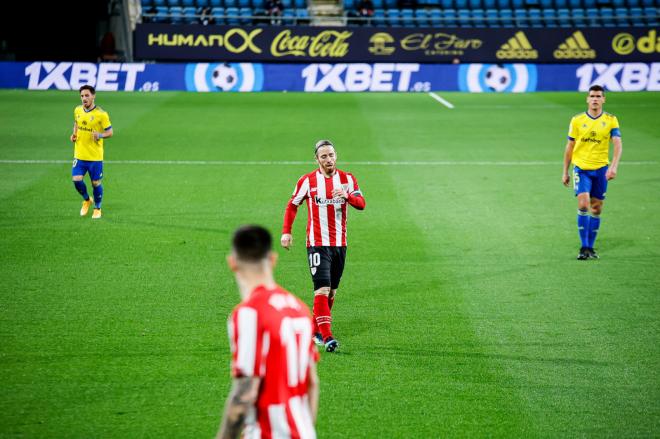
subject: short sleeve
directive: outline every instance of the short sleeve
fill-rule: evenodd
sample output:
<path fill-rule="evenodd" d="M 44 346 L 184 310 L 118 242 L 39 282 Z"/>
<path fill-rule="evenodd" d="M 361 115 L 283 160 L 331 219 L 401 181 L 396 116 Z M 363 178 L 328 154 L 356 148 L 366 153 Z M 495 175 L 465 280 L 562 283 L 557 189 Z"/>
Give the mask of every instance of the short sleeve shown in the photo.
<path fill-rule="evenodd" d="M 264 372 L 262 365 L 264 361 L 263 356 L 265 347 L 267 351 L 269 340 L 264 335 L 259 333 L 258 316 L 257 311 L 253 308 L 245 306 L 240 306 L 231 315 L 228 322 L 228 333 L 232 357 L 231 364 L 231 372 L 233 377 L 241 377 L 262 376 Z"/>
<path fill-rule="evenodd" d="M 348 175 L 349 185 L 349 195 L 362 195 L 362 193 L 359 187 L 357 180 L 353 175 L 349 173 Z"/>
<path fill-rule="evenodd" d="M 309 187 L 309 178 L 306 176 L 302 176 L 298 181 L 294 189 L 291 200 L 292 200 L 292 203 L 298 206 L 307 198 Z"/>
<path fill-rule="evenodd" d="M 619 126 L 618 119 L 614 116 L 612 116 L 612 120 L 610 130 L 610 136 L 613 137 L 621 137 L 621 134 Z"/>
<path fill-rule="evenodd" d="M 575 122 L 575 118 L 572 118 L 569 124 L 568 136 L 566 137 L 570 140 L 575 140 L 578 136 L 577 124 Z"/>
<path fill-rule="evenodd" d="M 109 116 L 107 112 L 103 112 L 105 113 L 102 113 L 102 129 L 106 131 L 112 127 L 111 122 Z"/>

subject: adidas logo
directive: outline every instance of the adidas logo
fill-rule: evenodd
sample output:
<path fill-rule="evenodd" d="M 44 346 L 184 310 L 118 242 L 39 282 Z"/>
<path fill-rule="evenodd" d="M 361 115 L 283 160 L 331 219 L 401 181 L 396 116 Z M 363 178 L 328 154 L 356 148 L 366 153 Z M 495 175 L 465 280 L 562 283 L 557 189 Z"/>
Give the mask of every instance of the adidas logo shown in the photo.
<path fill-rule="evenodd" d="M 582 59 L 592 59 L 596 57 L 596 53 L 595 50 L 591 49 L 582 32 L 578 30 L 566 39 L 564 43 L 560 44 L 556 50 L 552 53 L 555 59 L 569 59 L 573 58 Z"/>
<path fill-rule="evenodd" d="M 538 59 L 538 51 L 532 47 L 524 32 L 519 31 L 505 43 L 501 47 L 496 53 L 496 57 L 499 59 Z"/>

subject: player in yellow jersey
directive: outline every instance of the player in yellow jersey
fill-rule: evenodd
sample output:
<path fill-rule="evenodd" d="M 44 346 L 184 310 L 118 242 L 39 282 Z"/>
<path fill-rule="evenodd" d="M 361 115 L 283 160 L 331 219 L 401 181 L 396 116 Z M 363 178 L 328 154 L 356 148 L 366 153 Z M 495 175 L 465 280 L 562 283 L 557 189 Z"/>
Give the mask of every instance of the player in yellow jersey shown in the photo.
<path fill-rule="evenodd" d="M 575 193 L 578 201 L 578 211 L 577 222 L 581 245 L 577 260 L 595 259 L 599 258 L 594 249 L 594 244 L 600 225 L 600 217 L 606 193 L 608 182 L 616 177 L 622 150 L 622 143 L 618 120 L 615 116 L 604 112 L 605 94 L 603 87 L 596 85 L 590 87 L 587 99 L 588 108 L 586 112 L 578 114 L 571 119 L 564 159 L 562 181 L 567 187 L 570 181 L 569 170 L 572 161 L 574 168 L 573 176 Z M 609 160 L 609 150 L 610 140 L 614 146 L 611 166 Z"/>
<path fill-rule="evenodd" d="M 89 85 L 83 85 L 79 90 L 82 104 L 74 109 L 74 118 L 73 133 L 70 138 L 75 144 L 72 177 L 75 188 L 82 196 L 84 200 L 79 215 L 84 216 L 88 213 L 90 206 L 94 203 L 93 219 L 101 218 L 101 205 L 103 194 L 102 178 L 103 174 L 103 140 L 113 136 L 113 131 L 109 115 L 95 104 L 95 88 Z M 83 180 L 86 173 L 89 173 L 93 188 L 93 200 L 88 194 L 86 185 Z"/>

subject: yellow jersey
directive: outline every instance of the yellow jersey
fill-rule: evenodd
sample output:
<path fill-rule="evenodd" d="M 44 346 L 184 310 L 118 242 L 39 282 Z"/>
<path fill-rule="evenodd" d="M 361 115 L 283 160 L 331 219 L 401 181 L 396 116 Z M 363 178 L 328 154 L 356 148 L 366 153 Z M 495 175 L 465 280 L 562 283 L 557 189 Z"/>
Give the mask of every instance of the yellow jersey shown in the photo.
<path fill-rule="evenodd" d="M 77 139 L 75 143 L 74 154 L 75 159 L 90 161 L 103 161 L 103 139 L 94 140 L 92 131 L 103 133 L 111 128 L 111 122 L 107 113 L 97 106 L 88 111 L 81 105 L 75 108 L 74 113 L 74 121 L 77 126 Z"/>
<path fill-rule="evenodd" d="M 593 170 L 601 168 L 609 164 L 609 145 L 611 137 L 621 136 L 617 118 L 613 115 L 603 112 L 597 117 L 590 116 L 586 111 L 574 116 L 571 120 L 569 128 L 568 139 L 575 141 L 572 157 L 573 164 L 584 170 Z"/>

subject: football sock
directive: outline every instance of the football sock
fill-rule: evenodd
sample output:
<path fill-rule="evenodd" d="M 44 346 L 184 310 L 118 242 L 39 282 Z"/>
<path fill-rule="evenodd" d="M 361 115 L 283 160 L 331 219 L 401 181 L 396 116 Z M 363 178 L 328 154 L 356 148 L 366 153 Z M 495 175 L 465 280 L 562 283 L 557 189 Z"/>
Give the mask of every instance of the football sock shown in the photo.
<path fill-rule="evenodd" d="M 319 294 L 314 296 L 313 312 L 316 323 L 322 336 L 323 340 L 332 335 L 331 328 L 331 323 L 332 319 L 330 314 L 330 310 L 328 304 L 328 297 L 324 295 Z"/>
<path fill-rule="evenodd" d="M 82 196 L 85 200 L 88 200 L 89 198 L 86 185 L 85 185 L 84 181 L 73 181 L 74 185 L 76 189 Z"/>
<path fill-rule="evenodd" d="M 589 238 L 588 247 L 593 248 L 596 239 L 600 224 L 600 216 L 592 214 L 589 221 Z"/>
<path fill-rule="evenodd" d="M 577 220 L 578 230 L 581 242 L 581 247 L 589 247 L 589 222 L 590 218 L 587 210 L 578 209 Z"/>
<path fill-rule="evenodd" d="M 95 208 L 100 209 L 101 207 L 102 200 L 103 194 L 103 187 L 104 186 L 100 185 L 98 186 L 94 186 L 93 189 Z"/>
<path fill-rule="evenodd" d="M 320 332 L 318 325 L 316 321 L 316 318 L 313 318 L 313 334 L 321 333 Z"/>

